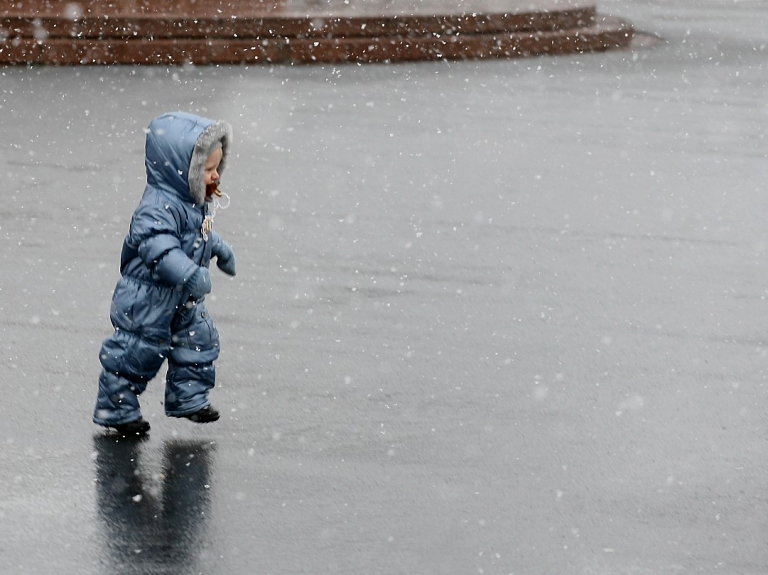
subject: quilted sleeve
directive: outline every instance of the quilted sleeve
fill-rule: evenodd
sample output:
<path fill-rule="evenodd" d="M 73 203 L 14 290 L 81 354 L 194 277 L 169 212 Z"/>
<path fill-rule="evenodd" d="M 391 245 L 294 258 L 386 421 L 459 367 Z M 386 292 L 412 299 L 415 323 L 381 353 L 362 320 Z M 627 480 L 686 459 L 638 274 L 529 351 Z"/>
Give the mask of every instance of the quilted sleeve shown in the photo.
<path fill-rule="evenodd" d="M 153 206 L 148 206 L 139 209 L 134 215 L 131 225 L 131 237 L 134 244 L 138 246 L 138 253 L 144 264 L 156 273 L 163 281 L 172 286 L 182 286 L 199 267 L 183 252 L 179 239 L 179 225 L 173 211 L 167 207 Z"/>
<path fill-rule="evenodd" d="M 211 246 L 211 255 L 217 257 L 218 257 L 223 241 L 220 235 L 214 231 L 210 231 L 209 234 L 209 242 Z"/>

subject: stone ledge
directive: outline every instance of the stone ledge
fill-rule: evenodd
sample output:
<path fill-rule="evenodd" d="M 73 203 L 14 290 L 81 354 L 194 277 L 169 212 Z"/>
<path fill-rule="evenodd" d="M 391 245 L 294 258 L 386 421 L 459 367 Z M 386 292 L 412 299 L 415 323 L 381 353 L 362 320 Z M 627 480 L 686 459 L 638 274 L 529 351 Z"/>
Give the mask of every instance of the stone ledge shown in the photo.
<path fill-rule="evenodd" d="M 6 38 L 23 37 L 43 40 L 60 38 L 73 39 L 115 39 L 140 40 L 170 38 L 228 38 L 301 37 L 354 36 L 373 37 L 396 34 L 420 35 L 425 34 L 469 34 L 556 30 L 589 26 L 595 21 L 596 13 L 594 9 L 577 9 L 553 13 L 447 14 L 431 16 L 411 16 L 388 17 L 383 16 L 295 15 L 264 15 L 260 17 L 216 18 L 198 18 L 187 16 L 112 16 L 84 17 L 73 20 L 57 17 L 0 17 L 0 27 Z"/>
<path fill-rule="evenodd" d="M 0 18 L 0 64 L 104 65 L 109 64 L 145 64 L 149 65 L 216 64 L 383 62 L 500 58 L 593 51 L 629 47 L 633 37 L 633 26 L 622 19 L 597 17 L 595 6 L 583 0 L 539 0 L 530 3 L 517 0 L 476 0 L 461 2 L 462 9 L 486 8 L 486 12 L 445 11 L 447 3 L 436 0 L 402 0 L 399 5 L 387 0 L 348 0 L 336 10 L 323 11 L 318 8 L 327 4 L 310 0 L 293 0 L 277 4 L 236 0 L 226 3 L 231 11 L 240 6 L 240 13 L 214 13 L 215 4 L 185 0 L 175 3 L 164 0 L 154 0 L 150 9 L 140 10 L 137 6 L 150 6 L 141 0 L 117 0 L 110 3 L 112 14 L 104 13 L 104 3 L 95 2 L 73 11 L 72 3 L 46 0 L 42 10 L 25 15 L 18 6 L 32 7 L 36 2 L 17 3 Z M 185 15 L 180 13 L 185 3 L 189 9 Z M 432 15 L 422 13 L 428 8 L 434 10 Z M 192 9 L 205 7 L 204 13 Z"/>

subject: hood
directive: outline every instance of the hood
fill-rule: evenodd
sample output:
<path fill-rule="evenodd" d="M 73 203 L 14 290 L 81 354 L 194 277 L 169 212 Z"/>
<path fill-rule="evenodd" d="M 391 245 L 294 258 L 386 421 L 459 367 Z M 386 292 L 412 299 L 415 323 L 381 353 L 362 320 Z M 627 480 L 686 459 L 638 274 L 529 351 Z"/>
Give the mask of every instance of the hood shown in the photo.
<path fill-rule="evenodd" d="M 156 187 L 172 192 L 185 201 L 192 201 L 196 206 L 205 204 L 204 168 L 207 158 L 218 147 L 222 147 L 223 157 L 218 172 L 223 173 L 228 156 L 229 147 L 232 137 L 232 127 L 226 122 L 213 120 L 183 112 L 160 115 L 152 121 L 147 129 L 145 159 L 148 185 Z"/>

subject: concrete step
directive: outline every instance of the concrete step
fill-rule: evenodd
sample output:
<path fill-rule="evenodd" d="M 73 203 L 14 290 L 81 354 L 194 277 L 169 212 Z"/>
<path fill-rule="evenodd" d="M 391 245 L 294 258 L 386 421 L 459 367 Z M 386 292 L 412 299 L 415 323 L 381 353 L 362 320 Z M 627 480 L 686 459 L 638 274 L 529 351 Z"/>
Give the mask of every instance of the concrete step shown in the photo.
<path fill-rule="evenodd" d="M 180 64 L 393 62 L 415 60 L 472 59 L 571 53 L 628 47 L 633 37 L 632 25 L 623 20 L 598 16 L 594 3 L 584 0 L 422 0 L 287 0 L 268 2 L 242 0 L 216 1 L 124 0 L 80 2 L 57 0 L 26 0 L 2 9 L 0 20 L 0 64 Z"/>

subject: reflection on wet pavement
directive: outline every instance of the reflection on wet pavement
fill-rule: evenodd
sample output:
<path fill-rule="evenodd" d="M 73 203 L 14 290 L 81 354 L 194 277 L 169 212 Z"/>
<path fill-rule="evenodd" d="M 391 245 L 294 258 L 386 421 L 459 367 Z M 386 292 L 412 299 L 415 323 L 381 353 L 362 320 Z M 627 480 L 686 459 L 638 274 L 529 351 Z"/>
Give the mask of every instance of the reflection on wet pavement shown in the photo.
<path fill-rule="evenodd" d="M 123 575 L 150 575 L 170 573 L 192 573 L 198 563 L 210 516 L 210 481 L 214 444 L 208 441 L 172 440 L 164 442 L 162 464 L 159 469 L 150 470 L 140 461 L 152 447 L 148 440 L 125 439 L 106 435 L 94 436 L 96 456 L 95 463 L 98 517 L 103 527 L 104 541 L 102 562 L 105 573 Z"/>

